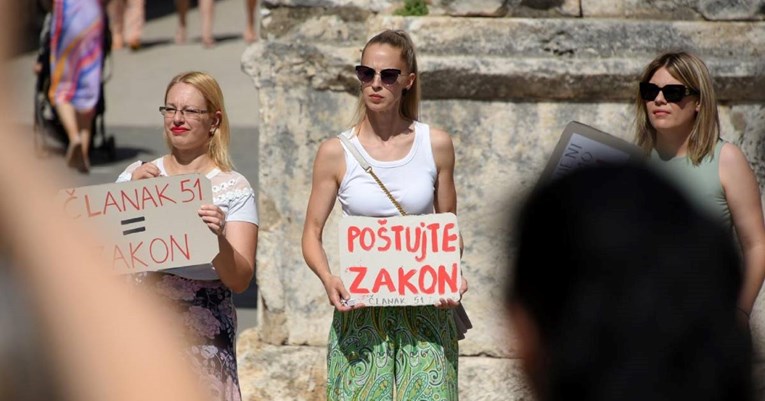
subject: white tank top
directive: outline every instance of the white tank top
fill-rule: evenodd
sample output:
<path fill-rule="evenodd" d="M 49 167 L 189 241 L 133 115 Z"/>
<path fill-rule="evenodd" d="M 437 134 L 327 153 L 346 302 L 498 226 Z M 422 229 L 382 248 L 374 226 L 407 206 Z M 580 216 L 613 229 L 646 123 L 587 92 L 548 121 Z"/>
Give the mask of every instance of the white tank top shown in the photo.
<path fill-rule="evenodd" d="M 437 171 L 432 151 L 429 125 L 414 121 L 415 137 L 410 151 L 404 158 L 394 161 L 377 161 L 368 154 L 354 134 L 351 142 L 371 166 L 375 173 L 407 213 L 413 215 L 429 214 L 434 212 L 434 194 Z M 398 211 L 369 173 L 363 170 L 353 155 L 343 145 L 345 152 L 346 171 L 338 191 L 338 196 L 344 215 L 378 217 L 386 217 L 399 215 Z"/>

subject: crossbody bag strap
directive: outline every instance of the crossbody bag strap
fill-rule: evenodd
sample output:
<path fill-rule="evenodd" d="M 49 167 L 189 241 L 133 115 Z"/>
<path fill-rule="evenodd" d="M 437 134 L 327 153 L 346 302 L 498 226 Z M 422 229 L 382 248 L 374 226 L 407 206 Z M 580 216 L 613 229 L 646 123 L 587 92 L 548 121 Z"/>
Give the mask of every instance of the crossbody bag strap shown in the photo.
<path fill-rule="evenodd" d="M 407 216 L 406 212 L 402 207 L 395 199 L 387 188 L 374 172 L 371 166 L 361 154 L 357 148 L 353 144 L 347 136 L 341 133 L 337 136 L 358 162 L 365 171 L 370 174 L 402 216 Z"/>

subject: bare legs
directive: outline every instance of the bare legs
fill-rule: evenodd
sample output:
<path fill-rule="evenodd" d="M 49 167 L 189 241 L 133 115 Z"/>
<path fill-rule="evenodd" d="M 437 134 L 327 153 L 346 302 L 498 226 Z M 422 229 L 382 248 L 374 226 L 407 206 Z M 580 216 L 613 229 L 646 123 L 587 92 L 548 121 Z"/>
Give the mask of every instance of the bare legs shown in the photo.
<path fill-rule="evenodd" d="M 207 47 L 211 47 L 215 44 L 215 40 L 213 36 L 212 31 L 214 12 L 214 0 L 200 0 L 199 3 L 200 11 L 202 19 L 202 40 L 203 46 Z"/>
<path fill-rule="evenodd" d="M 257 32 L 255 28 L 255 24 L 257 19 L 256 14 L 257 0 L 245 0 L 246 6 L 246 21 L 245 30 L 243 34 L 244 39 L 247 43 L 251 43 L 257 40 Z"/>
<path fill-rule="evenodd" d="M 176 31 L 175 40 L 177 44 L 182 44 L 186 42 L 187 30 L 187 25 L 186 16 L 188 11 L 189 5 L 189 0 L 176 0 L 175 2 L 178 15 L 179 19 L 179 23 L 178 27 Z"/>
<path fill-rule="evenodd" d="M 214 0 L 199 0 L 199 7 L 202 20 L 201 22 L 202 32 L 202 44 L 206 47 L 211 47 L 216 43 L 213 35 L 214 5 Z M 187 15 L 189 7 L 189 0 L 175 0 L 176 8 L 178 15 L 179 23 L 175 38 L 176 43 L 181 44 L 185 43 L 187 39 Z"/>
<path fill-rule="evenodd" d="M 112 48 L 116 50 L 122 48 L 126 40 L 129 47 L 134 50 L 140 49 L 142 31 L 145 20 L 145 4 L 144 0 L 111 0 L 108 4 L 107 9 L 110 21 L 112 34 Z"/>
<path fill-rule="evenodd" d="M 59 118 L 65 130 L 69 140 L 69 145 L 66 155 L 66 160 L 68 165 L 82 172 L 88 172 L 90 167 L 89 154 L 92 121 L 96 110 L 80 111 L 76 110 L 71 103 L 65 102 L 60 102 L 55 106 Z"/>

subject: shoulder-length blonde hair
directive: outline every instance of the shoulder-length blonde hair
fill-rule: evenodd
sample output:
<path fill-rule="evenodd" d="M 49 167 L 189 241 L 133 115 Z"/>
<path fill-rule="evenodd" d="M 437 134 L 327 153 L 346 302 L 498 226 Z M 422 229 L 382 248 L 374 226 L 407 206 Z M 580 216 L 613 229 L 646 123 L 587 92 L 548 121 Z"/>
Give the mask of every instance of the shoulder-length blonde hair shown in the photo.
<path fill-rule="evenodd" d="M 224 171 L 231 171 L 233 167 L 229 154 L 230 132 L 230 127 L 224 103 L 222 91 L 216 80 L 210 75 L 203 72 L 191 71 L 178 74 L 172 78 L 167 87 L 165 93 L 165 101 L 170 90 L 173 86 L 179 83 L 184 83 L 193 86 L 203 95 L 209 115 L 219 111 L 221 114 L 220 120 L 215 130 L 209 143 L 208 155 L 213 161 L 217 167 Z M 169 144 L 169 139 L 166 138 L 166 142 Z"/>
<path fill-rule="evenodd" d="M 415 48 L 410 36 L 404 30 L 386 30 L 371 38 L 366 44 L 362 51 L 362 58 L 367 48 L 373 44 L 387 44 L 393 47 L 401 50 L 401 59 L 405 62 L 408 72 L 415 74 L 414 84 L 408 89 L 403 91 L 399 109 L 399 115 L 403 118 L 413 120 L 417 120 L 419 116 L 420 88 Z M 353 119 L 352 126 L 356 126 L 362 122 L 366 117 L 366 105 L 361 94 L 358 99 L 356 110 Z"/>
<path fill-rule="evenodd" d="M 671 76 L 678 80 L 684 85 L 698 94 L 699 109 L 688 142 L 688 155 L 693 164 L 697 165 L 707 156 L 713 157 L 715 146 L 720 137 L 720 127 L 716 96 L 708 68 L 700 58 L 687 52 L 668 52 L 660 55 L 647 65 L 640 78 L 640 82 L 648 82 L 658 69 L 665 67 Z M 651 124 L 649 119 L 645 101 L 641 97 L 637 87 L 635 105 L 636 109 L 635 132 L 636 143 L 647 153 L 655 147 L 656 141 L 656 130 Z"/>

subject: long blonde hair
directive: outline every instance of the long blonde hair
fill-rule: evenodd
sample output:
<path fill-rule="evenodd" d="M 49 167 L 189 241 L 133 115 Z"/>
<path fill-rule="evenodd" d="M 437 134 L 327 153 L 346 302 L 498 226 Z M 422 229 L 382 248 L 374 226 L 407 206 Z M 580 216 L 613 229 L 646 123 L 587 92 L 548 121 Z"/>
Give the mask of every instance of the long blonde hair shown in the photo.
<path fill-rule="evenodd" d="M 213 134 L 209 144 L 208 155 L 216 165 L 219 168 L 223 171 L 231 171 L 233 167 L 229 154 L 230 132 L 229 122 L 225 108 L 222 91 L 216 80 L 210 75 L 206 73 L 197 71 L 192 71 L 179 74 L 172 78 L 167 86 L 165 94 L 165 101 L 170 90 L 173 86 L 179 83 L 184 83 L 192 86 L 200 92 L 205 100 L 207 111 L 212 114 L 218 110 L 221 114 L 220 120 Z M 167 137 L 166 142 L 170 143 Z"/>
<path fill-rule="evenodd" d="M 415 78 L 413 85 L 402 93 L 402 97 L 399 108 L 399 114 L 403 119 L 417 120 L 419 116 L 420 88 L 417 63 L 414 45 L 408 33 L 402 30 L 386 30 L 371 38 L 364 47 L 362 51 L 362 58 L 367 48 L 373 44 L 387 44 L 393 47 L 401 50 L 401 58 L 406 64 L 408 73 L 415 73 Z M 366 117 L 366 105 L 364 101 L 363 96 L 359 95 L 356 109 L 354 114 L 352 126 L 356 126 L 362 122 Z"/>
<path fill-rule="evenodd" d="M 660 55 L 647 65 L 640 78 L 640 82 L 648 82 L 658 69 L 665 67 L 671 76 L 678 80 L 684 85 L 698 94 L 699 109 L 688 142 L 688 156 L 693 164 L 697 165 L 707 156 L 713 157 L 715 145 L 720 138 L 720 127 L 716 96 L 708 68 L 700 58 L 687 52 L 668 52 Z M 635 104 L 636 109 L 635 132 L 636 143 L 647 153 L 655 147 L 656 141 L 656 131 L 650 122 L 645 102 L 641 97 L 637 88 Z"/>

